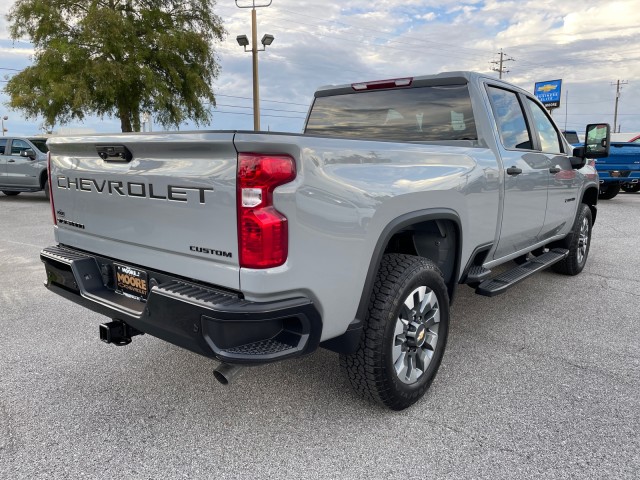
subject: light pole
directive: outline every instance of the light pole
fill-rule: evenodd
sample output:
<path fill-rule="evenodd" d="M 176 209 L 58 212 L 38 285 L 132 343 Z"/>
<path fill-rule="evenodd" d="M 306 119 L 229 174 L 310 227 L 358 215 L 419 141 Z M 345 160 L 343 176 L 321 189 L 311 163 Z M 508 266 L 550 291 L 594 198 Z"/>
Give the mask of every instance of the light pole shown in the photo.
<path fill-rule="evenodd" d="M 6 131 L 7 133 L 8 129 L 6 129 L 4 125 L 4 121 L 8 120 L 8 116 L 6 115 L 5 114 L 2 118 L 2 123 L 1 121 L 2 127 L 2 136 L 4 137 Z"/>
<path fill-rule="evenodd" d="M 272 0 L 265 4 L 256 4 L 256 0 L 252 0 L 252 5 L 242 6 L 236 1 L 237 8 L 252 8 L 252 37 L 251 46 L 253 74 L 253 100 L 254 122 L 254 130 L 259 132 L 260 128 L 259 86 L 258 65 L 258 52 L 265 50 L 267 46 L 271 45 L 274 40 L 274 36 L 266 33 L 261 40 L 262 48 L 258 50 L 257 43 L 257 29 L 256 8 L 267 7 L 271 5 Z M 238 44 L 243 47 L 245 52 L 250 51 L 246 49 L 249 45 L 249 41 L 246 35 L 238 35 L 237 40 Z"/>

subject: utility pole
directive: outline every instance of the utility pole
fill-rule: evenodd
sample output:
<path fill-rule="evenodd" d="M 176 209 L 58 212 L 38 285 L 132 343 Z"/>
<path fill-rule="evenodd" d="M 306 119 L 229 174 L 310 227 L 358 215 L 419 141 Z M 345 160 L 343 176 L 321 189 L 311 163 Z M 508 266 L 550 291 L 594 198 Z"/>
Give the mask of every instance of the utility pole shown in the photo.
<path fill-rule="evenodd" d="M 616 85 L 615 107 L 614 112 L 614 130 L 613 128 L 614 134 L 617 130 L 618 134 L 620 132 L 620 128 L 617 123 L 618 110 L 618 106 L 620 95 L 621 89 L 621 85 L 625 85 L 629 83 L 626 81 L 617 80 L 617 83 L 611 83 L 611 85 Z"/>
<path fill-rule="evenodd" d="M 504 65 L 505 62 L 510 61 L 515 61 L 515 59 L 506 55 L 501 48 L 499 55 L 500 55 L 500 59 L 495 61 L 491 61 L 490 63 L 494 64 L 499 65 L 497 68 L 492 66 L 491 70 L 499 73 L 499 78 L 502 79 L 502 75 L 509 72 Z"/>
<path fill-rule="evenodd" d="M 266 46 L 270 45 L 273 41 L 274 37 L 268 34 L 264 36 L 261 42 L 264 48 L 258 50 L 257 37 L 257 23 L 256 8 L 267 7 L 271 6 L 272 0 L 269 0 L 268 3 L 256 4 L 256 0 L 252 0 L 252 4 L 244 6 L 240 5 L 237 0 L 235 1 L 237 8 L 252 8 L 252 21 L 251 46 L 252 58 L 253 80 L 253 100 L 254 122 L 254 131 L 260 131 L 260 125 L 259 87 L 258 70 L 258 52 L 265 50 Z M 248 40 L 244 34 L 237 37 L 238 44 L 243 47 L 247 52 Z"/>
<path fill-rule="evenodd" d="M 568 103 L 569 99 L 568 90 L 566 90 L 565 93 L 565 122 L 564 129 L 566 132 L 567 128 L 568 108 Z"/>

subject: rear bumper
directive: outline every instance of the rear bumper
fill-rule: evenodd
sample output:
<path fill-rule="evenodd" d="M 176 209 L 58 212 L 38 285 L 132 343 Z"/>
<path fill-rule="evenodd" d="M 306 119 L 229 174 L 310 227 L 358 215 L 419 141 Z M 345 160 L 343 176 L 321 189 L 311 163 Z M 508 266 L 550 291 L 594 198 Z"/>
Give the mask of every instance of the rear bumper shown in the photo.
<path fill-rule="evenodd" d="M 113 260 L 62 246 L 44 248 L 40 255 L 47 273 L 46 288 L 74 302 L 110 318 L 123 321 L 135 329 L 205 356 L 236 364 L 261 364 L 304 355 L 317 350 L 322 330 L 322 319 L 310 299 L 300 297 L 272 302 L 253 302 L 243 299 L 241 294 L 199 284 L 139 266 L 147 272 L 151 288 L 146 303 L 116 293 L 113 284 Z"/>
<path fill-rule="evenodd" d="M 598 170 L 599 179 L 601 184 L 620 183 L 620 184 L 629 183 L 638 183 L 640 180 L 640 169 L 632 170 L 627 167 L 618 169 L 613 168 L 609 168 L 606 170 Z"/>

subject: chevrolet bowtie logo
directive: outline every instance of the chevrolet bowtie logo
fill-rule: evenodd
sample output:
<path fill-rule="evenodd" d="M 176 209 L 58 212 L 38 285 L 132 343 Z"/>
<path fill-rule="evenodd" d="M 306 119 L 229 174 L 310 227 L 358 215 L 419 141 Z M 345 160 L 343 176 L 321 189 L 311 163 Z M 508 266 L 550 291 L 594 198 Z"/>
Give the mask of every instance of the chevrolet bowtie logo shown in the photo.
<path fill-rule="evenodd" d="M 541 92 L 547 93 L 553 90 L 557 89 L 557 85 L 554 85 L 548 84 L 540 87 L 538 87 L 538 91 L 543 91 Z"/>

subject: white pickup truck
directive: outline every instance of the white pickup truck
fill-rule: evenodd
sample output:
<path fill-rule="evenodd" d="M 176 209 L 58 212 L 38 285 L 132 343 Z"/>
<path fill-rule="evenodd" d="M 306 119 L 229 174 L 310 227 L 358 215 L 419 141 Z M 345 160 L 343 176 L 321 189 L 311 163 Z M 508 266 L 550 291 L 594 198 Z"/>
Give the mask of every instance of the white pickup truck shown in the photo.
<path fill-rule="evenodd" d="M 590 124 L 584 147 L 571 147 L 541 104 L 530 93 L 493 78 L 466 72 L 327 87 L 317 91 L 303 134 L 232 131 L 211 131 L 58 137 L 49 140 L 51 201 L 57 243 L 40 253 L 47 271 L 47 288 L 113 320 L 100 326 L 100 338 L 107 343 L 127 345 L 135 334 L 146 333 L 222 362 L 214 374 L 224 384 L 244 365 L 254 365 L 310 354 L 320 346 L 339 352 L 342 365 L 356 391 L 393 409 L 404 409 L 422 397 L 436 375 L 447 341 L 450 303 L 459 284 L 469 285 L 482 295 L 494 296 L 550 265 L 563 274 L 576 275 L 585 267 L 598 196 L 598 177 L 587 157 L 607 156 L 609 127 Z M 513 260 L 508 270 L 496 275 L 490 270 Z"/>

